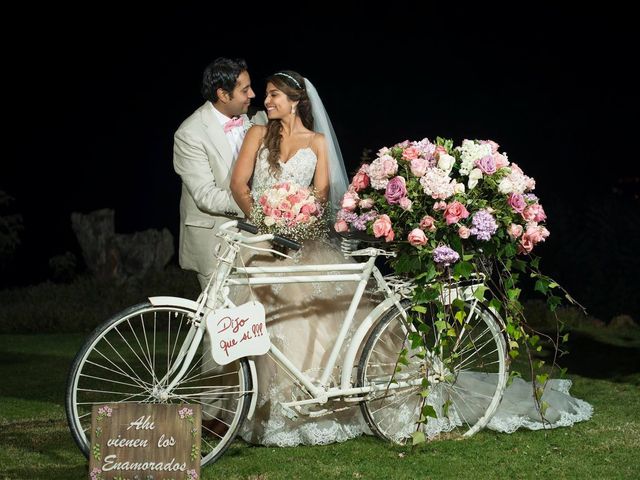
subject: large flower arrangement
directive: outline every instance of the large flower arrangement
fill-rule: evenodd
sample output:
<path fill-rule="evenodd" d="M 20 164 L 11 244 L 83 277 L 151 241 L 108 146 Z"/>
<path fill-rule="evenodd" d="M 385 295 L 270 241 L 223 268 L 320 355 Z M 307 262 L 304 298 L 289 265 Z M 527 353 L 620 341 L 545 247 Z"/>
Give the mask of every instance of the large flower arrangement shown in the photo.
<path fill-rule="evenodd" d="M 368 235 L 389 243 L 389 247 L 397 251 L 397 256 L 392 265 L 397 273 L 411 277 L 416 285 L 413 295 L 413 305 L 436 304 L 442 313 L 446 308 L 442 297 L 448 284 L 482 274 L 487 286 L 478 292 L 480 298 L 488 302 L 505 320 L 510 355 L 515 358 L 521 350 L 539 350 L 539 334 L 527 326 L 520 301 L 519 276 L 526 272 L 535 279 L 535 289 L 546 295 L 549 306 L 553 311 L 561 300 L 558 291 L 573 299 L 555 282 L 538 270 L 539 259 L 531 254 L 535 246 L 548 238 L 551 232 L 545 227 L 546 213 L 534 192 L 535 182 L 492 141 L 465 140 L 455 148 L 451 140 L 438 138 L 434 144 L 426 138 L 420 141 L 406 141 L 388 148 L 381 148 L 373 162 L 361 164 L 343 198 L 334 227 L 337 232 Z M 540 398 L 547 374 L 541 374 L 534 378 L 534 387 L 537 379 L 536 397 Z"/>
<path fill-rule="evenodd" d="M 251 217 L 261 233 L 271 233 L 281 235 L 299 241 L 321 237 L 327 233 L 327 226 L 325 209 L 319 201 L 311 188 L 301 186 L 291 182 L 280 182 L 264 190 L 253 205 L 251 213 Z"/>

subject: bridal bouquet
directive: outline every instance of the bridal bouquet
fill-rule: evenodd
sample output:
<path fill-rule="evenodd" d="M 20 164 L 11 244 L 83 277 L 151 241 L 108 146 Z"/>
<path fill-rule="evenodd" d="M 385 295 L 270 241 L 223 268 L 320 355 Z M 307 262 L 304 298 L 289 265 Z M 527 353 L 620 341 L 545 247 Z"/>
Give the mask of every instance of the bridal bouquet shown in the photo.
<path fill-rule="evenodd" d="M 301 186 L 291 182 L 280 182 L 261 192 L 251 211 L 251 218 L 258 228 L 259 232 L 277 234 L 298 241 L 321 237 L 327 233 L 327 223 L 325 219 L 325 210 L 314 194 L 311 188 Z"/>

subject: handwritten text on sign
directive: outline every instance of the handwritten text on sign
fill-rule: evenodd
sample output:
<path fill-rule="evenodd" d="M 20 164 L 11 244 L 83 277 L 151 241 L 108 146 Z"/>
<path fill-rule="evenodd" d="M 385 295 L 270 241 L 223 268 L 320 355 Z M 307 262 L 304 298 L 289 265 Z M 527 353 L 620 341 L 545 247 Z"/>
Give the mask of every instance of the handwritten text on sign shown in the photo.
<path fill-rule="evenodd" d="M 213 358 L 219 365 L 225 365 L 236 359 L 249 356 L 266 354 L 270 347 L 270 340 L 266 327 L 264 306 L 258 302 L 249 302 L 234 308 L 218 310 L 209 314 L 206 319 L 207 330 L 210 338 Z"/>
<path fill-rule="evenodd" d="M 200 428 L 201 424 L 200 405 L 175 404 L 170 405 L 127 403 L 111 403 L 93 406 L 92 421 L 90 463 L 90 478 L 103 480 L 153 477 L 156 480 L 182 478 L 198 478 L 200 470 Z"/>

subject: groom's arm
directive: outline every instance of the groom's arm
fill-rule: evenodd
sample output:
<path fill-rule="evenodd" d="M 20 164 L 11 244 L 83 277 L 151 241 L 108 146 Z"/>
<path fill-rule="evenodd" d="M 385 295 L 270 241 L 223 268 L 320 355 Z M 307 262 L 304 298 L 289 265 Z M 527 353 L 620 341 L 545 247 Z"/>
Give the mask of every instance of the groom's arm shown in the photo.
<path fill-rule="evenodd" d="M 241 214 L 241 210 L 233 199 L 230 190 L 218 186 L 211 169 L 207 155 L 202 144 L 190 136 L 184 131 L 179 130 L 174 137 L 174 156 L 173 161 L 175 170 L 181 178 L 199 210 L 211 214 L 217 214 L 230 213 Z"/>

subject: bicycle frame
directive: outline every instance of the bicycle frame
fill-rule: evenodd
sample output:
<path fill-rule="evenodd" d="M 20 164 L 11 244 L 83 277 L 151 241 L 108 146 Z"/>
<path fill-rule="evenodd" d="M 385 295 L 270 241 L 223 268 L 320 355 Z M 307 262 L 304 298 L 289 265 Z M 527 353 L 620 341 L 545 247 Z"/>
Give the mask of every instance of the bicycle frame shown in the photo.
<path fill-rule="evenodd" d="M 352 396 L 389 388 L 385 386 L 354 387 L 353 372 L 359 348 L 377 319 L 395 305 L 406 320 L 406 314 L 400 303 L 400 296 L 393 293 L 375 264 L 377 256 L 390 253 L 373 248 L 357 251 L 358 255 L 366 255 L 370 258 L 364 263 L 288 266 L 239 267 L 234 265 L 239 246 L 255 244 L 273 239 L 273 235 L 268 234 L 249 237 L 227 230 L 236 226 L 238 221 L 230 221 L 221 225 L 219 234 L 227 244 L 226 250 L 218 257 L 219 267 L 197 302 L 198 306 L 190 334 L 179 352 L 182 362 L 175 362 L 175 367 L 166 376 L 167 380 L 181 366 L 178 372 L 164 391 L 169 392 L 182 378 L 192 361 L 206 328 L 205 322 L 201 321 L 210 311 L 235 305 L 228 297 L 229 286 L 251 286 L 297 283 L 327 283 L 344 282 L 357 283 L 356 289 L 329 357 L 319 381 L 315 383 L 289 360 L 285 354 L 272 344 L 269 351 L 281 365 L 306 388 L 312 398 L 282 404 L 287 407 L 309 404 L 322 404 L 335 397 L 351 397 L 350 401 L 360 401 Z M 385 298 L 365 318 L 354 334 L 342 362 L 339 385 L 330 387 L 329 380 L 368 282 L 372 275 Z M 402 388 L 419 384 L 419 379 L 410 382 L 394 381 L 392 388 Z M 468 297 L 468 293 L 464 292 L 459 296 Z M 323 274 L 323 272 L 345 272 Z M 257 387 L 254 381 L 254 394 Z M 273 274 L 288 274 L 283 276 Z"/>

